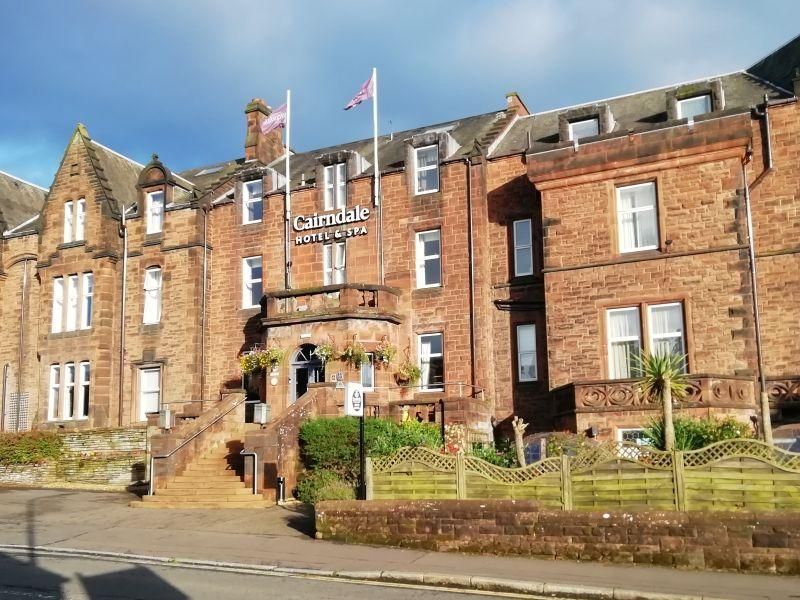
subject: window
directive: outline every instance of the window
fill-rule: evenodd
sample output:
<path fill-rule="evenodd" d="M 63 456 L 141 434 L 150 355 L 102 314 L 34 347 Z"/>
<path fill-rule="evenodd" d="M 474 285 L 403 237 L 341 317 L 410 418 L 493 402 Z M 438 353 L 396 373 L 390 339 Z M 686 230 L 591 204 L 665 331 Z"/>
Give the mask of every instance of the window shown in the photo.
<path fill-rule="evenodd" d="M 163 228 L 164 202 L 164 191 L 155 191 L 147 193 L 146 206 L 146 234 L 152 234 L 161 233 Z"/>
<path fill-rule="evenodd" d="M 143 324 L 155 324 L 160 322 L 161 314 L 162 278 L 162 273 L 160 267 L 152 267 L 145 270 L 144 287 L 144 297 L 143 320 Z"/>
<path fill-rule="evenodd" d="M 441 257 L 440 230 L 432 230 L 418 233 L 417 234 L 416 254 L 417 258 L 417 287 L 420 288 L 441 286 L 442 281 L 441 272 Z"/>
<path fill-rule="evenodd" d="M 160 395 L 161 371 L 160 367 L 142 368 L 139 373 L 139 420 L 144 422 L 147 418 L 147 414 L 159 412 L 160 408 Z"/>
<path fill-rule="evenodd" d="M 60 380 L 61 370 L 60 365 L 51 365 L 50 368 L 48 406 L 48 420 L 55 420 L 59 413 L 60 391 Z"/>
<path fill-rule="evenodd" d="M 243 183 L 243 224 L 261 222 L 263 217 L 263 184 L 261 179 L 250 181 Z"/>
<path fill-rule="evenodd" d="M 438 145 L 433 145 L 414 149 L 414 165 L 415 195 L 435 192 L 439 190 L 439 176 Z"/>
<path fill-rule="evenodd" d="M 617 429 L 617 442 L 626 442 L 638 445 L 651 445 L 649 439 L 645 437 L 643 428 L 627 428 L 625 429 Z"/>
<path fill-rule="evenodd" d="M 645 183 L 617 188 L 617 205 L 620 253 L 654 249 L 658 249 L 658 230 L 656 204 L 656 190 L 654 182 Z"/>
<path fill-rule="evenodd" d="M 244 258 L 242 264 L 242 308 L 248 308 L 259 307 L 262 295 L 263 278 L 262 269 L 262 257 L 254 257 Z"/>
<path fill-rule="evenodd" d="M 74 331 L 77 327 L 78 305 L 78 275 L 70 275 L 67 279 L 67 301 L 66 324 L 66 331 Z"/>
<path fill-rule="evenodd" d="M 374 356 L 372 353 L 367 353 L 368 360 L 362 363 L 360 370 L 361 372 L 361 385 L 365 391 L 372 391 L 374 388 L 375 377 Z"/>
<path fill-rule="evenodd" d="M 569 123 L 569 141 L 579 141 L 580 139 L 599 135 L 599 119 L 595 117 L 588 119 L 575 121 Z"/>
<path fill-rule="evenodd" d="M 53 281 L 53 303 L 52 310 L 51 333 L 58 333 L 62 331 L 63 323 L 64 299 L 64 277 L 56 277 Z"/>
<path fill-rule="evenodd" d="M 80 362 L 79 369 L 79 382 L 78 399 L 75 417 L 78 418 L 87 418 L 89 414 L 90 382 L 90 367 L 89 362 Z"/>
<path fill-rule="evenodd" d="M 537 381 L 536 330 L 534 324 L 517 325 L 517 351 L 518 381 L 522 382 Z"/>
<path fill-rule="evenodd" d="M 423 334 L 419 336 L 419 351 L 421 375 L 421 388 L 426 391 L 443 390 L 444 376 L 443 345 L 443 336 L 440 332 L 431 334 Z"/>
<path fill-rule="evenodd" d="M 329 210 L 341 208 L 346 205 L 346 185 L 347 181 L 346 172 L 346 163 L 339 163 L 332 165 L 324 166 L 324 209 Z"/>
<path fill-rule="evenodd" d="M 81 329 L 87 329 L 91 327 L 92 321 L 93 287 L 93 273 L 84 273 L 82 276 L 82 290 L 81 313 L 81 321 L 80 325 Z"/>
<path fill-rule="evenodd" d="M 533 274 L 533 257 L 532 234 L 532 223 L 531 219 L 520 220 L 514 221 L 513 226 L 514 250 L 514 276 L 525 276 Z"/>
<path fill-rule="evenodd" d="M 63 239 L 64 243 L 69 243 L 73 241 L 74 237 L 74 221 L 73 202 L 69 201 L 64 204 L 64 224 Z"/>
<path fill-rule="evenodd" d="M 65 363 L 64 401 L 64 405 L 62 413 L 62 419 L 71 419 L 74 417 L 75 403 L 75 367 L 74 363 Z"/>
<path fill-rule="evenodd" d="M 708 113 L 712 111 L 712 103 L 710 94 L 705 94 L 677 101 L 677 116 L 679 119 L 686 118 L 691 121 L 696 117 Z"/>
<path fill-rule="evenodd" d="M 641 321 L 642 308 L 637 306 L 611 309 L 607 310 L 609 376 L 613 379 L 622 379 L 640 376 L 637 359 L 643 349 L 652 354 L 661 354 L 672 352 L 682 356 L 686 353 L 685 335 L 682 303 L 674 302 L 661 304 L 644 305 L 648 319 L 649 339 L 646 340 L 646 347 L 642 348 Z M 683 366 L 684 372 L 687 367 L 685 359 Z"/>
<path fill-rule="evenodd" d="M 76 211 L 75 226 L 74 241 L 83 241 L 85 237 L 86 199 L 79 199 L 76 204 Z"/>
<path fill-rule="evenodd" d="M 330 285 L 345 283 L 346 265 L 346 259 L 345 242 L 335 242 L 335 243 L 323 245 L 324 281 L 324 285 Z"/>

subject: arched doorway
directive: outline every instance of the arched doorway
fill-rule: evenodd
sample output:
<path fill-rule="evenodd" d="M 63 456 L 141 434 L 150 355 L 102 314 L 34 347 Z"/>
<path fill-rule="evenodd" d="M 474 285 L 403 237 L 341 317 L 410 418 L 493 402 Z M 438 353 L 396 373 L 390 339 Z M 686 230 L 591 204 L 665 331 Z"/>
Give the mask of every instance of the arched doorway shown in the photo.
<path fill-rule="evenodd" d="M 309 383 L 325 382 L 325 370 L 324 365 L 320 359 L 313 354 L 316 348 L 314 344 L 304 344 L 298 348 L 292 358 L 291 365 L 290 398 L 290 404 L 294 404 L 296 400 L 306 393 Z"/>

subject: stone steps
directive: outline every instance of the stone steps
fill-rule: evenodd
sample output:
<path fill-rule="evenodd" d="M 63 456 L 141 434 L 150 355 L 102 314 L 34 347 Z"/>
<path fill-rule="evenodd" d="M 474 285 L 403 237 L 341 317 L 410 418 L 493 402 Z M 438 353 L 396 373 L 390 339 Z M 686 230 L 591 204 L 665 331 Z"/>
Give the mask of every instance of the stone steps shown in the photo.
<path fill-rule="evenodd" d="M 137 501 L 131 502 L 130 506 L 134 508 L 161 509 L 262 509 L 274 506 L 274 502 L 262 500 L 253 500 L 247 503 L 241 502 L 221 502 L 201 501 L 190 503 L 186 503 L 182 501 L 172 502 L 166 500 L 162 502 L 147 502 Z"/>

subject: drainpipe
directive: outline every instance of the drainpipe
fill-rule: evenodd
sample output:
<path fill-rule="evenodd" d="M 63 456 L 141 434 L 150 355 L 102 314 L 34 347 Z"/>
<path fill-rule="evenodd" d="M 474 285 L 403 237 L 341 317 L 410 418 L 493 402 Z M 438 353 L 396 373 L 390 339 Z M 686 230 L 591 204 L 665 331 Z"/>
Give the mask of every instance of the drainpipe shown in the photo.
<path fill-rule="evenodd" d="M 206 373 L 206 360 L 205 356 L 206 346 L 206 316 L 207 294 L 208 254 L 207 241 L 208 243 L 208 219 L 209 207 L 204 205 L 203 209 L 204 224 L 203 243 L 203 258 L 202 293 L 200 326 L 201 330 L 201 352 L 200 387 L 201 387 L 200 396 L 201 408 L 203 405 L 205 397 Z"/>
<path fill-rule="evenodd" d="M 128 250 L 128 235 L 126 221 L 127 212 L 134 207 L 133 206 L 126 208 L 124 204 L 122 207 L 121 224 L 119 228 L 119 234 L 123 241 L 122 272 L 120 322 L 119 380 L 118 415 L 118 426 L 123 427 L 124 384 L 124 366 L 125 344 L 126 303 L 127 295 L 127 272 Z"/>
<path fill-rule="evenodd" d="M 470 346 L 471 350 L 470 357 L 471 379 L 471 383 L 474 387 L 476 383 L 476 345 L 474 303 L 474 236 L 472 210 L 471 187 L 471 163 L 469 158 L 465 157 L 459 161 L 464 163 L 466 167 L 466 194 L 468 226 L 468 250 L 469 272 L 469 312 Z"/>
<path fill-rule="evenodd" d="M 29 260 L 25 258 L 23 269 L 23 278 L 21 294 L 21 305 L 19 327 L 18 367 L 17 378 L 17 393 L 16 416 L 16 423 L 15 430 L 19 431 L 21 407 L 22 378 L 23 370 L 25 331 L 25 310 L 27 299 L 28 275 L 28 264 Z"/>
<path fill-rule="evenodd" d="M 0 395 L 0 431 L 4 431 L 5 427 L 5 421 L 6 403 L 7 391 L 8 373 L 10 364 L 6 363 L 3 368 L 2 385 L 2 395 Z"/>
<path fill-rule="evenodd" d="M 752 149 L 749 148 L 742 166 L 748 239 L 749 273 L 750 277 L 754 320 L 758 376 L 760 387 L 760 399 L 761 425 L 762 433 L 765 443 L 772 445 L 773 439 L 769 400 L 764 365 L 758 292 L 756 258 L 750 192 L 747 175 L 747 165 L 752 158 Z M 766 141 L 764 153 L 765 159 L 765 170 L 754 180 L 753 187 L 762 181 L 766 175 L 772 171 L 773 165 L 770 124 L 768 111 L 769 101 L 765 94 L 763 113 L 757 109 L 753 111 L 754 116 L 763 120 L 766 137 Z"/>

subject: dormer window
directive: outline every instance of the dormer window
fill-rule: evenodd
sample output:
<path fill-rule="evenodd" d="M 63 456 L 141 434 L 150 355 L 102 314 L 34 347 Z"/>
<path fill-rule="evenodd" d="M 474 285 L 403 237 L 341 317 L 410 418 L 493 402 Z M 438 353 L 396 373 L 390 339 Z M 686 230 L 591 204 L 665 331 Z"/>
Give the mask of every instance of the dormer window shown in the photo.
<path fill-rule="evenodd" d="M 578 141 L 581 139 L 596 136 L 600 134 L 600 125 L 598 116 L 593 118 L 574 121 L 569 123 L 569 141 Z"/>
<path fill-rule="evenodd" d="M 146 201 L 146 234 L 157 234 L 162 232 L 163 228 L 164 202 L 164 191 L 155 191 L 147 193 Z"/>
<path fill-rule="evenodd" d="M 243 223 L 245 224 L 261 222 L 263 217 L 263 183 L 261 179 L 249 181 L 243 184 L 242 204 L 243 208 Z"/>
<path fill-rule="evenodd" d="M 420 195 L 439 191 L 439 162 L 438 158 L 439 152 L 438 145 L 431 145 L 414 149 L 414 171 L 415 195 Z"/>
<path fill-rule="evenodd" d="M 323 175 L 324 191 L 324 210 L 340 209 L 346 205 L 346 186 L 347 180 L 346 163 L 341 162 L 334 164 L 325 166 Z"/>
<path fill-rule="evenodd" d="M 85 199 L 81 198 L 75 202 L 69 201 L 64 204 L 64 220 L 63 239 L 64 243 L 69 243 L 83 241 L 85 238 L 85 227 L 86 205 Z"/>
<path fill-rule="evenodd" d="M 698 116 L 703 115 L 712 111 L 712 98 L 710 93 L 700 95 L 680 100 L 677 101 L 677 117 L 681 119 L 685 118 L 691 120 Z"/>

